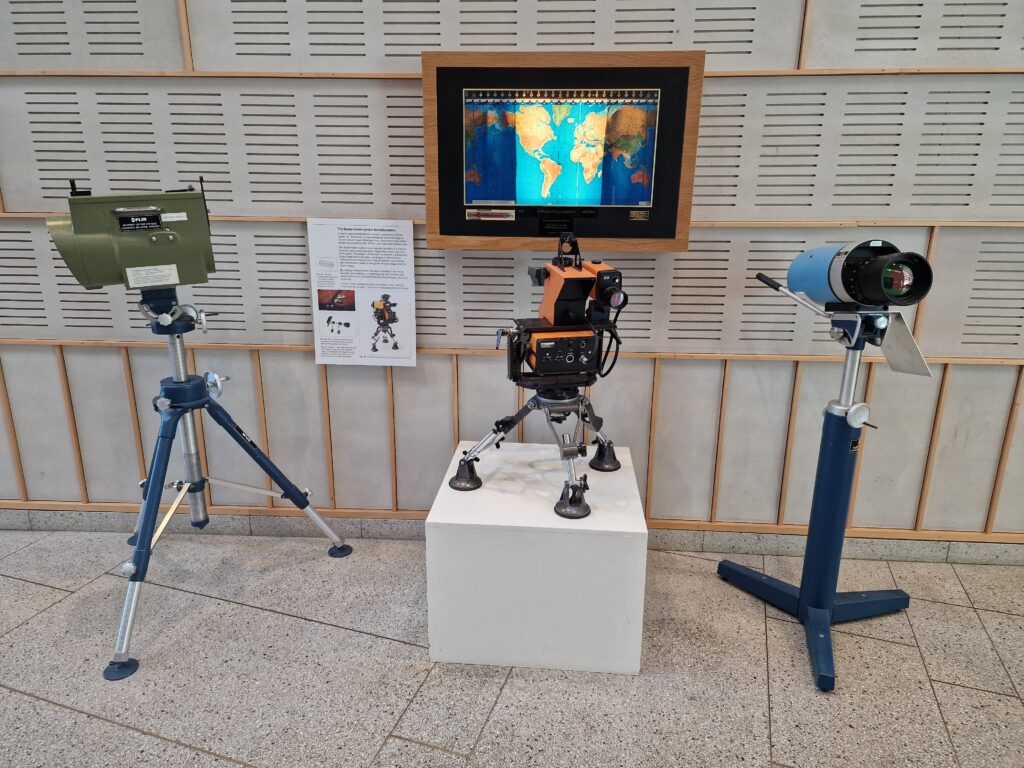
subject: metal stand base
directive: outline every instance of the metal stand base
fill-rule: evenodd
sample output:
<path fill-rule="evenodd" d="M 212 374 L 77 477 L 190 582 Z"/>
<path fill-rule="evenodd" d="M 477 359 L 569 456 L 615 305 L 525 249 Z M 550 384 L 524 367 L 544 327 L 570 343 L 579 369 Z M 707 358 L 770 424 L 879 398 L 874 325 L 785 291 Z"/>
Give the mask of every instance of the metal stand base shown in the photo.
<path fill-rule="evenodd" d="M 104 679 L 108 681 L 115 681 L 127 678 L 136 672 L 139 667 L 138 659 L 130 658 L 128 660 L 119 662 L 110 662 L 104 670 L 103 675 Z"/>
<path fill-rule="evenodd" d="M 800 591 L 798 587 L 734 562 L 726 560 L 719 562 L 717 573 L 726 581 L 800 620 L 804 626 L 814 682 L 821 691 L 831 691 L 835 685 L 835 672 L 832 649 L 831 625 L 895 612 L 908 608 L 909 595 L 901 590 L 886 590 L 836 593 L 831 611 L 810 606 L 800 607 Z"/>

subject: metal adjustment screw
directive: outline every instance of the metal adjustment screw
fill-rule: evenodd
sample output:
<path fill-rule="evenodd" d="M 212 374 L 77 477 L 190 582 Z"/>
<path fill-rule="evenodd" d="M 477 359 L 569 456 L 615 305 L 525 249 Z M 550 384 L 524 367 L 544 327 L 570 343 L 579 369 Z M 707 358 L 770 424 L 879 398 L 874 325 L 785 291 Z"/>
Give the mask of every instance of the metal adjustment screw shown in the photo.
<path fill-rule="evenodd" d="M 171 399 L 164 397 L 160 397 L 155 400 L 155 405 L 158 411 L 162 411 L 167 410 L 171 405 Z"/>
<path fill-rule="evenodd" d="M 121 569 L 120 569 L 123 576 L 130 578 L 136 571 L 135 565 L 129 561 L 122 564 Z"/>
<path fill-rule="evenodd" d="M 217 399 L 223 394 L 223 384 L 231 379 L 229 375 L 222 376 L 212 371 L 207 371 L 204 375 L 207 388 L 212 398 Z"/>
<path fill-rule="evenodd" d="M 847 411 L 845 418 L 849 426 L 856 429 L 864 426 L 870 417 L 869 406 L 865 403 L 855 403 Z"/>
<path fill-rule="evenodd" d="M 890 322 L 888 316 L 881 315 L 873 318 L 873 324 L 876 329 L 883 330 L 889 326 Z"/>
<path fill-rule="evenodd" d="M 843 330 L 839 328 L 833 327 L 829 329 L 829 335 L 831 339 L 837 340 L 841 339 L 845 335 Z"/>

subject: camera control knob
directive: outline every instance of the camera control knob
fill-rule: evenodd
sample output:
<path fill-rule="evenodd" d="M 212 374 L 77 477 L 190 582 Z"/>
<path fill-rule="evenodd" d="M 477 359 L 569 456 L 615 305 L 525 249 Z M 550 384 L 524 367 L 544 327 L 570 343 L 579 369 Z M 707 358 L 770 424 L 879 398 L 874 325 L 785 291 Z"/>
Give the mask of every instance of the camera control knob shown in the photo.
<path fill-rule="evenodd" d="M 847 410 L 846 416 L 846 420 L 849 426 L 856 429 L 863 427 L 867 423 L 870 416 L 870 411 L 867 403 L 856 403 Z"/>

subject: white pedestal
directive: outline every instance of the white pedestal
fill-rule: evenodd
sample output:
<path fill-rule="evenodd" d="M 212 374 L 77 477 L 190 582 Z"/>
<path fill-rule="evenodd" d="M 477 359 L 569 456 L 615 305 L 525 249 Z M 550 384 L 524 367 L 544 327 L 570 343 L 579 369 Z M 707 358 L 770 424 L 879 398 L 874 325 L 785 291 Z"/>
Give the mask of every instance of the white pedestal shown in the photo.
<path fill-rule="evenodd" d="M 426 521 L 426 546 L 430 657 L 434 661 L 638 674 L 640 667 L 647 542 L 647 530 L 629 449 L 615 446 L 621 469 L 609 474 L 589 469 L 585 460 L 577 461 L 578 473 L 587 472 L 590 489 L 585 495 L 593 513 L 582 520 L 563 519 L 552 511 L 566 477 L 555 444 L 504 443 L 499 450 L 488 449 L 476 466 L 484 485 L 469 493 L 453 490 L 447 484 L 469 442 L 460 443 Z"/>

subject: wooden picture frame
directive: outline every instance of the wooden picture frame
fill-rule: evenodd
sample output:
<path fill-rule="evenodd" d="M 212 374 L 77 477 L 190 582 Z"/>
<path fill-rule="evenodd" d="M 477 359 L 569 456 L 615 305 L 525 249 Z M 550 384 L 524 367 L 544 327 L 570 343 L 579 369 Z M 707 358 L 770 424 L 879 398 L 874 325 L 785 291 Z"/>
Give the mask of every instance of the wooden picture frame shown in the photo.
<path fill-rule="evenodd" d="M 423 52 L 421 61 L 423 92 L 427 247 L 436 249 L 551 250 L 557 237 L 537 236 L 486 236 L 442 234 L 440 230 L 440 187 L 439 182 L 437 74 L 439 68 L 464 68 L 476 70 L 486 68 L 617 69 L 688 68 L 688 85 L 683 126 L 682 157 L 674 237 L 580 237 L 581 246 L 590 251 L 653 252 L 686 251 L 688 245 L 705 56 L 704 52 L 574 52 L 570 54 L 538 52 Z"/>

